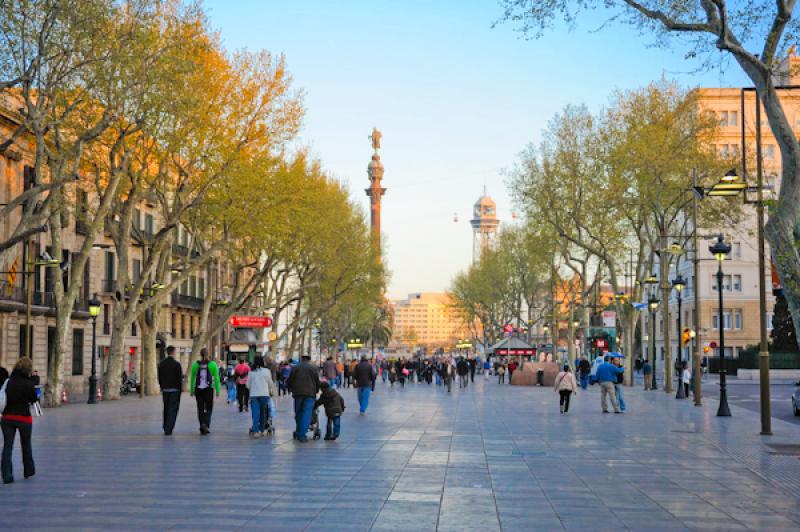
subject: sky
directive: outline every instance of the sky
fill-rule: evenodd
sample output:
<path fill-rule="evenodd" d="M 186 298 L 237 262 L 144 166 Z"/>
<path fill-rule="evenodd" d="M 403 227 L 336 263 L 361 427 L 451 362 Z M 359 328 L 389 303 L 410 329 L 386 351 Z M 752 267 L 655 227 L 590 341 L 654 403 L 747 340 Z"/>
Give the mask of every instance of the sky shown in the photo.
<path fill-rule="evenodd" d="M 372 152 L 368 137 L 374 125 L 383 132 L 381 158 L 385 168 L 383 186 L 388 189 L 382 204 L 382 231 L 386 263 L 391 273 L 387 296 L 404 299 L 411 292 L 446 291 L 453 277 L 471 264 L 472 247 L 471 212 L 484 187 L 497 204 L 499 219 L 510 224 L 514 208 L 505 181 L 527 144 L 538 143 L 549 119 L 567 104 L 584 104 L 596 111 L 609 102 L 614 91 L 638 88 L 662 77 L 679 80 L 683 85 L 712 87 L 749 85 L 735 65 L 722 62 L 718 67 L 698 72 L 699 62 L 685 59 L 686 51 L 679 42 L 667 49 L 657 48 L 631 28 L 614 23 L 596 31 L 613 12 L 597 12 L 583 18 L 574 30 L 557 26 L 540 39 L 526 40 L 508 24 L 491 27 L 503 12 L 496 0 L 326 0 L 205 0 L 210 26 L 219 32 L 226 49 L 268 50 L 285 56 L 296 87 L 303 90 L 306 113 L 298 144 L 308 147 L 329 173 L 346 184 L 354 200 L 368 212 L 369 202 L 364 190 L 369 184 L 366 171 Z"/>

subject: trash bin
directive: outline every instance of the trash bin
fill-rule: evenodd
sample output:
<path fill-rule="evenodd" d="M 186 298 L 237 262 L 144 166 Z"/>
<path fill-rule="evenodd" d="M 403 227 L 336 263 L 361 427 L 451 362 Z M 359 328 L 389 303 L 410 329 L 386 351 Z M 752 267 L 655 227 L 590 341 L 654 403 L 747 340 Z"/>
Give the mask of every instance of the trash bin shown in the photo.
<path fill-rule="evenodd" d="M 543 368 L 539 368 L 537 371 L 537 381 L 536 381 L 538 386 L 544 386 L 543 382 L 544 378 L 544 373 L 545 373 Z"/>

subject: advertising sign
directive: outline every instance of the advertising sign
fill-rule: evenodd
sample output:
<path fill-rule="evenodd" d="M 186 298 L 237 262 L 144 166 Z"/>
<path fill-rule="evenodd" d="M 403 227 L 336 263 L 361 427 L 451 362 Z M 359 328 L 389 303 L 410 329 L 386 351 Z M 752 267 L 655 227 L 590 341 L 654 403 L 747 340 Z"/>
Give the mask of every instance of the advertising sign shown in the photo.
<path fill-rule="evenodd" d="M 273 321 L 271 317 L 265 316 L 238 316 L 234 315 L 229 319 L 229 323 L 232 327 L 255 328 L 267 328 L 272 326 Z"/>

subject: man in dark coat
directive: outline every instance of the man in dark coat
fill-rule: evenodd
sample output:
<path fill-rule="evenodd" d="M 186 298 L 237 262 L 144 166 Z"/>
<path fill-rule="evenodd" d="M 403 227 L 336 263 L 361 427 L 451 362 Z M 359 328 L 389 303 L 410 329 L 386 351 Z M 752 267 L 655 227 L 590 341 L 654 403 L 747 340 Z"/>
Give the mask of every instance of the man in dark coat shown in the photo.
<path fill-rule="evenodd" d="M 462 357 L 458 359 L 456 367 L 459 378 L 459 388 L 466 388 L 468 383 L 468 379 L 469 367 L 467 361 Z"/>
<path fill-rule="evenodd" d="M 293 394 L 296 425 L 294 436 L 299 442 L 307 442 L 307 432 L 311 421 L 314 404 L 320 386 L 319 369 L 310 362 L 310 355 L 303 355 L 300 363 L 293 368 L 287 380 L 288 389 Z"/>
<path fill-rule="evenodd" d="M 366 356 L 362 356 L 360 361 L 355 370 L 355 377 L 360 410 L 360 414 L 364 415 L 368 407 L 370 394 L 371 393 L 374 377 L 374 372 L 373 367 L 368 360 Z"/>
<path fill-rule="evenodd" d="M 179 362 L 174 359 L 175 350 L 174 346 L 168 346 L 166 351 L 168 355 L 160 363 L 158 367 L 158 378 L 163 400 L 163 429 L 165 435 L 171 435 L 175 425 L 179 409 L 183 377 L 182 368 Z"/>

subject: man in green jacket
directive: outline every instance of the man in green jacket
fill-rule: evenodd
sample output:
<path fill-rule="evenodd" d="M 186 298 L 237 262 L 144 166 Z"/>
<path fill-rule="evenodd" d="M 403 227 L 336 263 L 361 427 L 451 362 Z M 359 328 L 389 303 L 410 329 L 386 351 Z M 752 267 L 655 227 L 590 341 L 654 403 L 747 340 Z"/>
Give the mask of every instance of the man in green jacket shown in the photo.
<path fill-rule="evenodd" d="M 214 393 L 219 397 L 220 389 L 219 371 L 215 362 L 209 361 L 207 349 L 203 348 L 200 353 L 201 359 L 193 363 L 190 374 L 190 395 L 195 397 L 197 404 L 198 418 L 200 426 L 200 433 L 206 436 L 210 431 L 210 422 L 213 409 Z"/>

